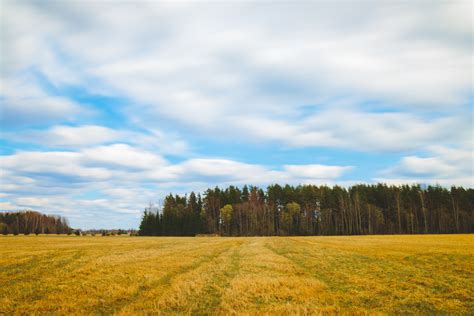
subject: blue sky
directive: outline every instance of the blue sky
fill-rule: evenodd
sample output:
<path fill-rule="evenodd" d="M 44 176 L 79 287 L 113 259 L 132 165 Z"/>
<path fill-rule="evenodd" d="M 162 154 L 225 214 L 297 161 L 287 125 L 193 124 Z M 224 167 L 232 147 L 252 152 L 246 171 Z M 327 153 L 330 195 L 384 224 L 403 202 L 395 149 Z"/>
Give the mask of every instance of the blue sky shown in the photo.
<path fill-rule="evenodd" d="M 349 185 L 356 183 L 421 183 L 473 187 L 473 106 L 472 3 L 468 1 L 398 1 L 212 2 L 178 2 L 1 1 L 0 179 L 0 210 L 12 210 L 30 208 L 67 217 L 74 228 L 136 228 L 143 209 L 149 202 L 157 203 L 169 192 L 203 191 L 206 187 L 251 184 L 265 186 L 271 183 Z"/>

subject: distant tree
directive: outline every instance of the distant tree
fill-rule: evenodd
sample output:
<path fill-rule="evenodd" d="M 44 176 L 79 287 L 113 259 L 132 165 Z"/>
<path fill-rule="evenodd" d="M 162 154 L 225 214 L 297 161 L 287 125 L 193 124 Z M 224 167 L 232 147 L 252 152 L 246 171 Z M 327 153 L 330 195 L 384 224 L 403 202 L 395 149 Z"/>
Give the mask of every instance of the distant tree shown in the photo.
<path fill-rule="evenodd" d="M 66 220 L 59 216 L 45 215 L 35 211 L 27 210 L 22 211 L 12 212 L 6 212 L 0 213 L 0 222 L 7 226 L 7 230 L 10 232 L 16 232 L 19 234 L 41 233 L 47 230 L 61 233 L 68 229 L 68 225 Z"/>
<path fill-rule="evenodd" d="M 220 216 L 223 229 L 227 235 L 231 235 L 231 222 L 233 213 L 233 209 L 232 205 L 228 204 L 225 205 L 225 206 L 220 209 Z"/>
<path fill-rule="evenodd" d="M 299 204 L 295 202 L 291 202 L 286 205 L 286 210 L 288 214 L 288 223 L 289 227 L 288 232 L 291 235 L 295 235 L 299 233 L 299 225 L 301 208 Z"/>

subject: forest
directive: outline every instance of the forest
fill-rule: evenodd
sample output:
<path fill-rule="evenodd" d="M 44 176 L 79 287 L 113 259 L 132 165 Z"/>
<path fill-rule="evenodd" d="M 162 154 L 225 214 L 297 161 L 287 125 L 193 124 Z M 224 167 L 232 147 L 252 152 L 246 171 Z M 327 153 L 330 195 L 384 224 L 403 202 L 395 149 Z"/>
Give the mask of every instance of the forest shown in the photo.
<path fill-rule="evenodd" d="M 149 206 L 145 209 L 139 229 L 139 234 L 146 236 L 192 236 L 202 234 L 214 234 L 226 236 L 350 235 L 377 234 L 426 234 L 449 233 L 472 233 L 474 229 L 474 189 L 459 187 L 446 188 L 439 186 L 402 185 L 398 186 L 379 184 L 370 185 L 360 184 L 349 187 L 305 185 L 294 186 L 273 184 L 264 189 L 254 186 L 250 186 L 207 189 L 202 195 L 192 192 L 188 195 L 177 195 L 169 194 L 164 200 L 162 207 Z"/>
<path fill-rule="evenodd" d="M 72 230 L 64 217 L 53 215 L 46 215 L 35 211 L 27 210 L 28 211 L 10 212 L 0 212 L 0 233 L 5 235 L 10 234 L 18 235 L 19 234 L 61 234 L 70 233 Z"/>

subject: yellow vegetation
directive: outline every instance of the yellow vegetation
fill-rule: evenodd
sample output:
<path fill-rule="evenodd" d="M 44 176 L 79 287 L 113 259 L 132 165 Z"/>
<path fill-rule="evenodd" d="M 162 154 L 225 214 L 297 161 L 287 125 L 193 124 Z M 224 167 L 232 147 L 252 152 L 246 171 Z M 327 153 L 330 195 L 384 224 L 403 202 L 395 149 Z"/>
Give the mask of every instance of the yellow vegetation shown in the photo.
<path fill-rule="evenodd" d="M 193 314 L 313 314 L 328 313 L 431 314 L 438 313 L 474 314 L 474 235 L 424 235 L 419 236 L 295 237 L 204 238 L 146 237 L 7 236 L 0 239 L 0 314 Z"/>

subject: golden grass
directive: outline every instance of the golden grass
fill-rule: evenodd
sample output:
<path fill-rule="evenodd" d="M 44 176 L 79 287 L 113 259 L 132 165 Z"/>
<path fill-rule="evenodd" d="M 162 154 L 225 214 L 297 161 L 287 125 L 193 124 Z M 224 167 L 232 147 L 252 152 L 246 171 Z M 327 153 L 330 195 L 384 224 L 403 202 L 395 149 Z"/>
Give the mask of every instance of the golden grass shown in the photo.
<path fill-rule="evenodd" d="M 474 311 L 474 235 L 424 235 L 418 236 L 288 237 L 210 238 L 66 236 L 12 236 L 0 237 L 0 314 L 117 314 L 121 315 L 142 314 L 324 314 L 328 313 L 361 314 L 371 313 L 386 314 L 461 314 L 472 315 Z"/>

